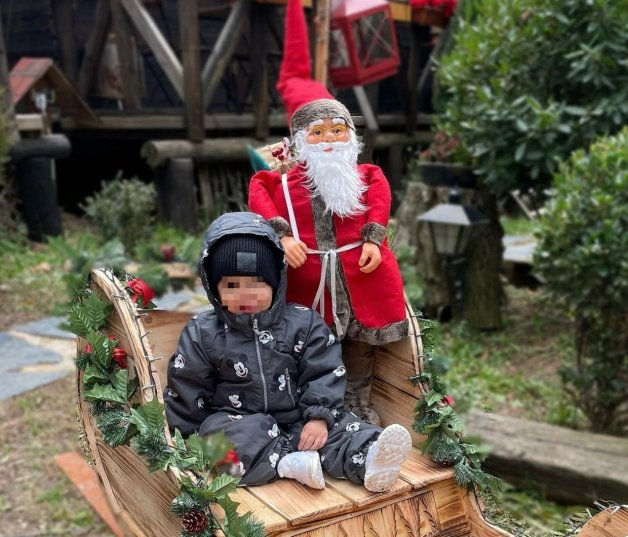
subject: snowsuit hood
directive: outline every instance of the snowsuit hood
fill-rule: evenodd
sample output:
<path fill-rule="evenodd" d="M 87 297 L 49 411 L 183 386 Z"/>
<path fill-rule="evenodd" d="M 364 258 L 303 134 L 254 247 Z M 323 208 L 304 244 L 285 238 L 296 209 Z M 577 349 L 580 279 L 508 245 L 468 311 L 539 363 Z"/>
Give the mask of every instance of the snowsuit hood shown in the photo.
<path fill-rule="evenodd" d="M 209 301 L 213 307 L 219 319 L 229 326 L 247 333 L 253 331 L 253 317 L 257 318 L 260 326 L 268 327 L 274 325 L 283 318 L 286 306 L 287 268 L 284 250 L 278 235 L 270 225 L 258 214 L 247 212 L 233 212 L 224 214 L 211 223 L 205 233 L 202 250 L 199 262 L 199 273 Z M 214 296 L 209 282 L 210 280 L 205 268 L 205 261 L 211 257 L 213 248 L 219 240 L 232 235 L 253 235 L 267 239 L 271 245 L 275 247 L 277 255 L 282 261 L 281 275 L 271 308 L 254 314 L 242 314 L 234 315 L 223 308 L 218 296 Z"/>

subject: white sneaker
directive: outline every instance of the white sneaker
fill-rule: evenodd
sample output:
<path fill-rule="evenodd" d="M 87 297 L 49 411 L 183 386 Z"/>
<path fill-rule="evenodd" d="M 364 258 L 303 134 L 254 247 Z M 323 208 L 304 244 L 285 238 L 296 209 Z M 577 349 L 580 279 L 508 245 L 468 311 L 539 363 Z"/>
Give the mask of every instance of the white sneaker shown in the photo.
<path fill-rule="evenodd" d="M 406 459 L 412 447 L 412 441 L 409 433 L 402 425 L 394 424 L 384 429 L 376 442 L 371 445 L 367 454 L 365 464 L 365 474 L 364 485 L 366 489 L 372 492 L 381 492 L 389 490 L 394 484 L 399 474 L 401 466 Z"/>
<path fill-rule="evenodd" d="M 311 488 L 318 489 L 325 489 L 325 483 L 319 455 L 317 451 L 297 451 L 284 456 L 279 462 L 277 468 L 278 475 L 283 478 L 287 478 L 294 479 L 303 484 Z"/>

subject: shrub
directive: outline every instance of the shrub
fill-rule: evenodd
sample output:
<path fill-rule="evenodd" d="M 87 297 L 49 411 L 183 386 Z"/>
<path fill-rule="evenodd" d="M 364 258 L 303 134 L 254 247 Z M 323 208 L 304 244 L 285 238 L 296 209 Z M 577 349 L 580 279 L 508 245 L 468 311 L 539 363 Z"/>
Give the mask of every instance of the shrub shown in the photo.
<path fill-rule="evenodd" d="M 594 430 L 617 433 L 628 430 L 628 294 L 628 127 L 616 136 L 600 140 L 587 151 L 577 150 L 555 176 L 555 187 L 545 214 L 541 220 L 535 265 L 553 295 L 574 320 L 576 360 L 573 366 L 563 367 L 563 376 L 577 403 L 588 417 Z"/>
<path fill-rule="evenodd" d="M 156 208 L 156 193 L 153 184 L 145 184 L 135 178 L 126 180 L 118 177 L 112 181 L 103 184 L 102 189 L 97 195 L 86 197 L 86 203 L 83 208 L 88 216 L 93 219 L 106 240 L 117 238 L 122 242 L 127 253 L 132 253 L 138 243 L 149 236 L 153 226 L 154 215 Z"/>
<path fill-rule="evenodd" d="M 442 59 L 438 75 L 442 88 L 440 104 L 444 109 L 436 127 L 458 137 L 473 158 L 476 172 L 493 193 L 503 195 L 514 189 L 536 189 L 540 191 L 549 186 L 559 158 L 566 159 L 573 150 L 588 147 L 598 136 L 616 133 L 628 120 L 628 61 L 626 57 L 628 46 L 628 4 L 626 0 L 476 0 L 463 2 L 457 16 L 449 50 Z"/>

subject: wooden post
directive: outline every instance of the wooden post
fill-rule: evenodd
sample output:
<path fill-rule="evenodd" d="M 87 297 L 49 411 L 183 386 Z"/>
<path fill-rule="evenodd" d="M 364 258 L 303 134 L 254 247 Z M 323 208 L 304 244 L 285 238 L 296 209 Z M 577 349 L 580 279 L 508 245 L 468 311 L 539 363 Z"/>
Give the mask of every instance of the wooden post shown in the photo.
<path fill-rule="evenodd" d="M 94 19 L 94 25 L 87 41 L 78 79 L 78 88 L 79 92 L 83 98 L 87 97 L 94 83 L 99 65 L 105 45 L 108 33 L 111 26 L 111 13 L 109 0 L 99 0 L 95 10 Z"/>
<path fill-rule="evenodd" d="M 72 0 L 55 0 L 52 4 L 54 13 L 56 34 L 59 42 L 63 69 L 64 73 L 72 82 L 76 82 L 78 70 L 77 63 L 77 56 L 74 36 L 75 38 L 74 27 L 72 17 Z"/>
<path fill-rule="evenodd" d="M 141 88 L 139 74 L 134 60 L 132 39 L 131 38 L 131 28 L 122 6 L 122 0 L 110 0 L 111 11 L 113 27 L 115 33 L 117 50 L 121 77 L 124 88 L 124 101 L 127 107 L 132 108 L 141 108 Z"/>
<path fill-rule="evenodd" d="M 373 152 L 375 145 L 379 128 L 376 117 L 366 92 L 363 86 L 354 86 L 353 90 L 359 105 L 366 124 L 366 128 L 363 134 L 363 142 L 365 146 L 360 158 L 361 162 L 371 162 Z"/>
<path fill-rule="evenodd" d="M 185 114 L 185 122 L 188 138 L 191 142 L 201 142 L 205 137 L 203 97 L 201 77 L 201 67 L 198 5 L 198 0 L 178 0 L 179 24 L 183 62 L 183 83 Z"/>
<path fill-rule="evenodd" d="M 252 5 L 251 18 L 251 30 L 253 47 L 251 59 L 252 97 L 253 108 L 255 120 L 255 137 L 259 139 L 266 139 L 269 135 L 269 105 L 268 82 L 268 63 L 266 55 L 266 41 L 268 30 L 266 6 L 256 3 Z"/>
<path fill-rule="evenodd" d="M 326 86 L 328 71 L 329 39 L 330 1 L 331 0 L 317 0 L 315 24 L 316 34 L 315 61 L 314 75 L 316 80 Z"/>
<path fill-rule="evenodd" d="M 231 59 L 240 40 L 244 23 L 248 18 L 248 11 L 250 4 L 250 0 L 237 0 L 232 9 L 224 25 L 216 43 L 202 71 L 202 81 L 204 88 L 204 109 L 207 109 L 210 103 L 227 66 Z"/>
<path fill-rule="evenodd" d="M 160 215 L 170 223 L 186 231 L 193 233 L 197 232 L 198 214 L 194 175 L 194 161 L 189 158 L 170 159 L 165 165 L 155 170 L 155 182 L 158 194 L 158 202 Z"/>
<path fill-rule="evenodd" d="M 407 120 L 406 128 L 408 135 L 416 130 L 418 109 L 417 88 L 420 73 L 422 69 L 429 69 L 429 57 L 425 59 L 425 51 L 428 46 L 431 35 L 430 27 L 411 23 L 410 28 L 410 34 L 411 38 L 408 64 L 407 81 L 407 85 L 408 89 L 407 94 L 406 110 Z"/>

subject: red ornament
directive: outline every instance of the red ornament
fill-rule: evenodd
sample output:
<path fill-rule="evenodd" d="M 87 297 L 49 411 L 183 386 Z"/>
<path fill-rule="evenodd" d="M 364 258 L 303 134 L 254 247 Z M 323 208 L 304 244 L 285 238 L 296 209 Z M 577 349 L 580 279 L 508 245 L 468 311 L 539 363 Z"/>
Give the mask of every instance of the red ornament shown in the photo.
<path fill-rule="evenodd" d="M 235 450 L 229 450 L 223 459 L 217 463 L 218 465 L 227 464 L 236 464 L 240 463 L 240 459 L 239 459 Z"/>
<path fill-rule="evenodd" d="M 88 354 L 92 352 L 92 348 L 90 344 L 88 342 L 85 348 L 84 352 Z"/>
<path fill-rule="evenodd" d="M 156 295 L 155 291 L 143 280 L 139 278 L 136 278 L 127 282 L 127 289 L 130 289 L 133 293 L 131 300 L 135 303 L 141 297 L 144 304 L 149 304 Z"/>
<path fill-rule="evenodd" d="M 166 244 L 160 245 L 160 251 L 164 262 L 172 262 L 175 256 L 176 248 L 174 245 Z"/>
<path fill-rule="evenodd" d="M 182 524 L 185 530 L 190 533 L 195 534 L 203 532 L 209 525 L 209 520 L 207 516 L 204 512 L 197 510 L 193 509 L 186 512 L 182 517 Z"/>
<path fill-rule="evenodd" d="M 127 355 L 123 348 L 116 346 L 113 351 L 112 358 L 122 370 L 127 368 Z M 117 340 L 116 336 L 108 336 L 110 340 Z"/>
<path fill-rule="evenodd" d="M 454 396 L 446 395 L 441 399 L 441 402 L 448 406 L 452 406 L 455 402 Z"/>

